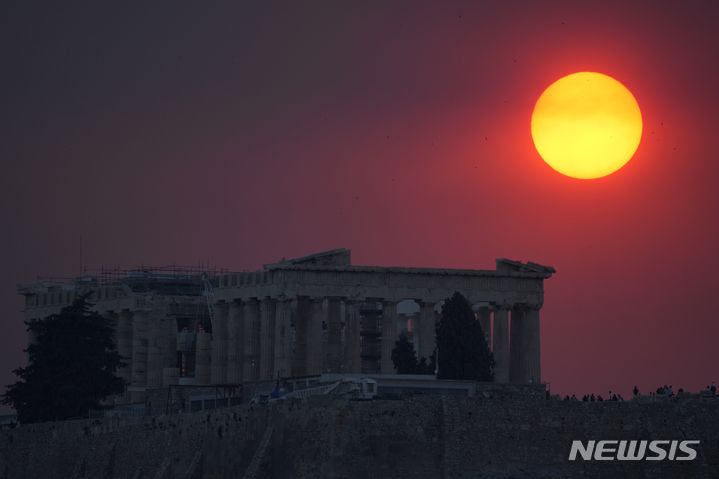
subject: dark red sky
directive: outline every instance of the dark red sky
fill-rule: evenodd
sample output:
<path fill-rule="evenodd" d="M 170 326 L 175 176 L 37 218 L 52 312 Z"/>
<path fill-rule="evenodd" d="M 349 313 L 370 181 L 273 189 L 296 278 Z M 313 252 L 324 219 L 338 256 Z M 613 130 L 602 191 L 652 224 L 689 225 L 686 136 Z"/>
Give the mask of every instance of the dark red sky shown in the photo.
<path fill-rule="evenodd" d="M 163 6 L 6 2 L 0 9 L 0 161 L 0 226 L 0 306 L 4 312 L 0 340 L 0 385 L 13 381 L 10 370 L 23 362 L 24 328 L 14 284 L 42 275 L 71 276 L 80 271 L 79 239 L 82 235 L 85 266 L 208 262 L 234 269 L 254 268 L 276 259 L 337 247 L 350 247 L 357 264 L 491 268 L 497 256 L 555 265 L 558 274 L 547 282 L 542 321 L 543 375 L 556 393 L 627 391 L 636 383 L 643 389 L 666 383 L 696 390 L 719 378 L 717 367 L 719 268 L 719 121 L 719 16 L 716 2 L 610 2 L 358 3 L 341 9 L 336 2 L 186 7 L 172 1 Z M 624 169 L 602 180 L 582 181 L 561 176 L 545 165 L 534 151 L 528 128 L 533 102 L 548 84 L 569 72 L 596 70 L 616 77 L 634 93 L 643 111 L 645 133 L 636 156 Z"/>

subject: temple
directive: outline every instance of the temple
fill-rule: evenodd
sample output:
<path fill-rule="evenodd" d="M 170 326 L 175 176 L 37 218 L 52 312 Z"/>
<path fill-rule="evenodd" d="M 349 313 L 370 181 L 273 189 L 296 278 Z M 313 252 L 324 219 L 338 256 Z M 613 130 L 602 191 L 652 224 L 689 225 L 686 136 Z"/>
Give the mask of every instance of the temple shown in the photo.
<path fill-rule="evenodd" d="M 116 403 L 143 402 L 147 390 L 175 385 L 230 385 L 276 378 L 335 373 L 393 374 L 391 352 L 400 333 L 409 336 L 419 357 L 430 358 L 435 348 L 435 326 L 443 300 L 460 291 L 470 301 L 495 357 L 495 382 L 527 384 L 541 381 L 540 354 L 540 310 L 543 304 L 543 281 L 556 272 L 552 267 L 497 258 L 495 270 L 354 266 L 348 249 L 338 249 L 265 265 L 261 270 L 249 272 L 182 268 L 114 270 L 70 280 L 41 280 L 17 286 L 24 298 L 26 319 L 45 317 L 70 304 L 76 296 L 89 291 L 96 310 L 113 319 L 116 329 L 117 348 L 128 364 L 119 373 L 130 385 Z"/>

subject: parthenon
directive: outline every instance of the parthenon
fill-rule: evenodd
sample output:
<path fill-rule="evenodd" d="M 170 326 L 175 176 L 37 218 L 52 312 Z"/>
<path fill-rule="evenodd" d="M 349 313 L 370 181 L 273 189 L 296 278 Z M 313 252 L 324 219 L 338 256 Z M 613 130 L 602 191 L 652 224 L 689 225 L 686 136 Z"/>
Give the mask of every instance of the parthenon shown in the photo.
<path fill-rule="evenodd" d="M 89 291 L 95 309 L 115 321 L 117 349 L 128 365 L 119 371 L 129 386 L 117 403 L 144 401 L 145 390 L 177 384 L 226 385 L 283 377 L 313 375 L 324 373 L 395 373 L 390 354 L 401 332 L 410 336 L 419 357 L 430 358 L 435 348 L 435 327 L 442 301 L 458 290 L 471 302 L 495 357 L 495 381 L 518 383 L 541 382 L 540 357 L 540 310 L 543 304 L 543 281 L 556 272 L 552 267 L 498 258 L 494 270 L 387 267 L 352 265 L 348 249 L 338 249 L 265 265 L 261 270 L 249 272 L 205 271 L 172 268 L 125 270 L 121 274 L 86 276 L 67 281 L 41 280 L 17 286 L 20 294 L 24 295 L 26 320 L 56 314 L 79 294 Z"/>

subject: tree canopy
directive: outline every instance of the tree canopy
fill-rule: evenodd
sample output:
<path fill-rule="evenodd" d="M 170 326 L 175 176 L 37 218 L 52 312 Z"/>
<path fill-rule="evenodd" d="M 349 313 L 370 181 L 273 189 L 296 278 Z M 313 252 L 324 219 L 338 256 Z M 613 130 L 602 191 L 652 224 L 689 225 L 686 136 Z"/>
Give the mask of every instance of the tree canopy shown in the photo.
<path fill-rule="evenodd" d="M 33 339 L 26 350 L 28 354 L 28 365 L 13 371 L 20 380 L 9 386 L 1 402 L 15 408 L 20 422 L 25 423 L 73 418 L 87 415 L 89 410 L 100 408 L 102 400 L 111 395 L 122 393 L 125 387 L 125 381 L 115 375 L 118 368 L 125 365 L 116 348 L 112 321 L 93 311 L 86 295 L 81 295 L 70 305 L 63 308 L 59 314 L 25 322 Z"/>
<path fill-rule="evenodd" d="M 395 346 L 392 352 L 391 358 L 398 374 L 433 374 L 435 367 L 435 356 L 434 354 L 428 359 L 423 357 L 418 361 L 413 345 L 409 340 L 406 334 L 403 333 L 395 343 Z"/>
<path fill-rule="evenodd" d="M 405 334 L 401 334 L 399 338 L 395 343 L 395 347 L 392 351 L 391 356 L 395 368 L 398 374 L 413 374 L 417 365 L 417 357 L 413 345 L 409 341 Z"/>
<path fill-rule="evenodd" d="M 442 308 L 441 318 L 436 327 L 436 340 L 438 351 L 438 379 L 457 379 L 487 381 L 493 381 L 493 372 L 494 360 L 485 339 L 484 333 L 467 299 L 460 292 L 455 292 L 451 298 L 446 299 Z"/>

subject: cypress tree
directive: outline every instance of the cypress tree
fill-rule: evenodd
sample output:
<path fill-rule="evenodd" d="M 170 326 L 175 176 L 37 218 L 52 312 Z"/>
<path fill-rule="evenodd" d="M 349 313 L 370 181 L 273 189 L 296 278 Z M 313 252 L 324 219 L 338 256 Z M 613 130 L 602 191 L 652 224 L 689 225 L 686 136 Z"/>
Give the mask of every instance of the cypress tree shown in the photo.
<path fill-rule="evenodd" d="M 21 423 L 58 420 L 86 416 L 89 410 L 102 407 L 102 400 L 111 395 L 122 393 L 125 387 L 125 381 L 115 375 L 118 368 L 125 365 L 116 348 L 113 325 L 111 320 L 91 310 L 86 294 L 80 296 L 70 305 L 63 308 L 59 314 L 26 322 L 27 328 L 35 339 L 26 350 L 28 354 L 28 365 L 12 371 L 21 379 L 9 387 L 1 402 L 14 407 Z"/>
<path fill-rule="evenodd" d="M 438 372 L 438 378 L 486 381 L 492 381 L 494 361 L 485 339 L 483 331 L 467 299 L 460 292 L 455 292 L 451 298 L 446 299 L 442 308 L 441 318 L 436 327 L 436 337 L 439 367 Z"/>

